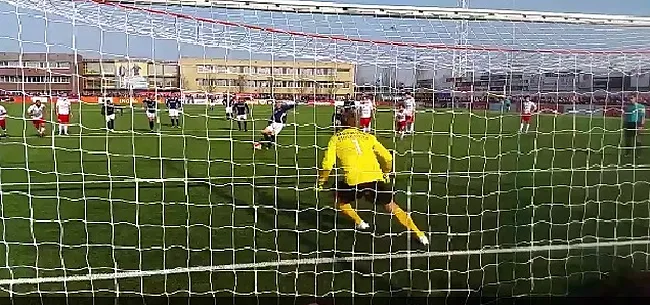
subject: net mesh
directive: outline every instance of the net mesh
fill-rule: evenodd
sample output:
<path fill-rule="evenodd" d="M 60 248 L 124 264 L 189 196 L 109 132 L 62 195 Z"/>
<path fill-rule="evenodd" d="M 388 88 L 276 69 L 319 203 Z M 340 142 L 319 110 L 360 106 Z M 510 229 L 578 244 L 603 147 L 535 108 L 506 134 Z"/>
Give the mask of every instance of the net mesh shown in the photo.
<path fill-rule="evenodd" d="M 378 103 L 410 88 L 420 102 L 416 132 L 403 140 L 393 137 L 392 102 L 374 117 L 375 134 L 395 153 L 394 195 L 431 239 L 428 247 L 419 246 L 383 208 L 360 204 L 356 207 L 372 228 L 362 232 L 335 210 L 332 199 L 314 190 L 315 175 L 330 134 L 332 107 L 297 106 L 278 140 L 278 149 L 260 154 L 251 148 L 271 109 L 253 106 L 250 132 L 235 132 L 222 113 L 202 106 L 184 108 L 182 129 L 146 133 L 146 120 L 137 107 L 126 107 L 115 134 L 102 133 L 103 120 L 96 105 L 80 103 L 72 108 L 78 124 L 69 138 L 34 138 L 23 105 L 9 105 L 9 128 L 23 129 L 1 142 L 2 243 L 6 254 L 0 259 L 0 286 L 6 295 L 99 295 L 382 296 L 479 296 L 564 295 L 605 274 L 628 269 L 647 269 L 649 260 L 650 212 L 647 158 L 640 149 L 632 158 L 624 155 L 621 119 L 607 117 L 611 108 L 620 115 L 626 93 L 648 93 L 648 27 L 473 19 L 461 21 L 438 18 L 384 17 L 176 5 L 83 1 L 2 1 L 1 22 L 8 29 L 0 38 L 7 47 L 22 54 L 33 52 L 66 52 L 101 58 L 181 60 L 188 57 L 250 61 L 336 62 L 356 64 L 357 84 L 369 83 Z M 533 119 L 530 133 L 520 134 L 517 96 L 509 110 L 502 97 L 531 94 L 543 111 Z M 462 75 L 463 81 L 448 80 Z M 57 121 L 50 112 L 49 123 Z"/>

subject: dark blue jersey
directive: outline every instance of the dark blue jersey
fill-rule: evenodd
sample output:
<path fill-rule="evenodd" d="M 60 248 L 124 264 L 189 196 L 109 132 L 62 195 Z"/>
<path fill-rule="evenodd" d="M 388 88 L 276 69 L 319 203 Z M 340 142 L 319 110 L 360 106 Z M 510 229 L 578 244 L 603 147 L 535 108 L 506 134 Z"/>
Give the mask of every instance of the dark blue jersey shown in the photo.
<path fill-rule="evenodd" d="M 245 115 L 249 113 L 250 111 L 248 104 L 242 101 L 243 102 L 238 102 L 233 104 L 232 107 L 234 111 L 238 115 Z"/>
<path fill-rule="evenodd" d="M 334 126 L 340 126 L 341 124 L 343 113 L 344 108 L 342 107 L 336 107 L 335 113 L 333 114 L 332 118 L 332 122 Z"/>
<path fill-rule="evenodd" d="M 146 99 L 142 102 L 145 104 L 146 110 L 149 113 L 156 113 L 157 103 L 155 100 L 148 99 Z"/>
<path fill-rule="evenodd" d="M 180 100 L 180 99 L 173 98 L 169 98 L 166 102 L 168 109 L 172 109 L 173 110 L 182 108 L 182 104 Z"/>
<path fill-rule="evenodd" d="M 280 123 L 285 124 L 287 120 L 287 112 L 296 106 L 294 105 L 296 104 L 283 104 L 278 108 L 274 107 L 273 112 L 269 120 L 270 123 Z"/>
<path fill-rule="evenodd" d="M 107 115 L 105 116 L 113 115 L 115 112 L 115 106 L 111 103 L 103 103 L 102 106 L 101 111 L 102 115 Z"/>

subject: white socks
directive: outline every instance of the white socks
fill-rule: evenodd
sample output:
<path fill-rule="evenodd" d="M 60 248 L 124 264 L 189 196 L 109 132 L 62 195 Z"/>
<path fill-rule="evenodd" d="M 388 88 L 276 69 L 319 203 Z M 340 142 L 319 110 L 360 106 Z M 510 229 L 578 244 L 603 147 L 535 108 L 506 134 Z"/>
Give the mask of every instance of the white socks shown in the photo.
<path fill-rule="evenodd" d="M 59 132 L 60 136 L 62 134 L 68 134 L 68 125 L 66 124 L 59 124 Z"/>

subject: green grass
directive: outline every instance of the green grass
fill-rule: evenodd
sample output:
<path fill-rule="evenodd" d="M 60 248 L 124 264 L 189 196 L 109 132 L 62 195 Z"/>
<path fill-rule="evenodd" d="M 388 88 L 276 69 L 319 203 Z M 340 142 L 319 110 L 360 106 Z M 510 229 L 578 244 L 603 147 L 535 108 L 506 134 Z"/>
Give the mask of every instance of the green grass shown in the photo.
<path fill-rule="evenodd" d="M 396 200 L 409 209 L 420 228 L 431 233 L 431 245 L 427 250 L 411 242 L 399 223 L 370 203 L 360 203 L 361 216 L 372 225 L 372 230 L 356 233 L 351 222 L 332 209 L 332 197 L 314 192 L 316 168 L 331 132 L 327 127 L 332 109 L 301 106 L 288 119 L 298 125 L 286 127 L 279 138 L 280 149 L 254 152 L 252 146 L 271 109 L 256 105 L 253 115 L 259 121 L 247 132 L 230 132 L 230 123 L 222 119 L 222 109 L 210 112 L 199 106 L 186 108 L 183 130 L 162 126 L 162 135 L 148 134 L 144 113 L 118 115 L 118 133 L 107 137 L 100 129 L 104 121 L 95 105 L 74 109 L 74 122 L 82 121 L 83 129 L 72 127 L 72 136 L 38 138 L 29 122 L 11 118 L 8 122 L 10 137 L 0 141 L 1 240 L 0 271 L 1 279 L 67 276 L 134 270 L 161 270 L 179 267 L 212 266 L 306 258 L 365 257 L 369 254 L 407 253 L 443 252 L 501 248 L 501 253 L 434 255 L 408 259 L 381 259 L 339 263 L 157 275 L 140 278 L 17 285 L 10 287 L 14 293 L 59 292 L 87 295 L 91 289 L 96 295 L 162 294 L 203 294 L 324 295 L 375 294 L 447 296 L 449 291 L 472 291 L 486 296 L 535 295 L 563 295 L 610 271 L 649 268 L 648 245 L 524 252 L 508 251 L 517 247 L 647 239 L 650 234 L 650 174 L 644 165 L 650 162 L 648 154 L 635 160 L 620 156 L 620 120 L 612 119 L 545 115 L 534 120 L 535 134 L 517 135 L 519 120 L 515 114 L 504 116 L 488 112 L 431 112 L 417 116 L 418 134 L 397 142 L 386 133 L 380 133 L 379 140 L 397 152 Z M 379 129 L 390 129 L 392 121 L 390 113 L 379 113 Z M 22 105 L 7 105 L 10 115 L 18 117 L 24 110 Z"/>

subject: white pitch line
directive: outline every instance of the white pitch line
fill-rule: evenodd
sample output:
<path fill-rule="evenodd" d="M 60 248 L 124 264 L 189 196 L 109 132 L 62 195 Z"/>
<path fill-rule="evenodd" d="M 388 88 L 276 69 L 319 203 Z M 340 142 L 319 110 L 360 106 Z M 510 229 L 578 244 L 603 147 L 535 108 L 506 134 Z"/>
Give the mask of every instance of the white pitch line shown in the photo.
<path fill-rule="evenodd" d="M 607 242 L 600 242 L 569 245 L 555 245 L 508 248 L 499 248 L 480 250 L 448 251 L 444 252 L 427 252 L 372 254 L 365 256 L 358 256 L 335 258 L 315 258 L 282 260 L 265 262 L 229 264 L 209 266 L 183 267 L 159 270 L 143 270 L 108 273 L 99 273 L 71 276 L 4 279 L 0 280 L 0 285 L 13 285 L 91 281 L 149 277 L 161 275 L 182 274 L 198 272 L 208 272 L 231 271 L 266 268 L 276 268 L 286 266 L 317 265 L 322 264 L 347 263 L 362 261 L 387 260 L 440 257 L 480 255 L 514 253 L 523 253 L 572 250 L 581 249 L 604 248 L 620 246 L 650 245 L 650 240 L 633 240 L 631 241 Z"/>

